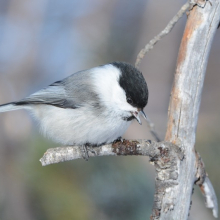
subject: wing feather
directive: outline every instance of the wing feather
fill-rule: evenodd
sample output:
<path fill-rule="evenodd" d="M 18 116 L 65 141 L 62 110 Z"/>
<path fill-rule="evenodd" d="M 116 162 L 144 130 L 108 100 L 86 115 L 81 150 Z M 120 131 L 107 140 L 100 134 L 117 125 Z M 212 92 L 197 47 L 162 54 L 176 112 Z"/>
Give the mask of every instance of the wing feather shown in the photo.
<path fill-rule="evenodd" d="M 40 90 L 37 92 L 15 103 L 17 105 L 37 104 L 42 104 L 53 105 L 57 107 L 66 108 L 77 108 L 80 106 L 76 104 L 73 99 L 70 99 L 67 94 L 65 90 L 65 85 L 64 87 L 63 81 L 58 81 L 45 88 Z"/>
<path fill-rule="evenodd" d="M 77 72 L 68 77 L 61 81 L 58 81 L 43 89 L 42 89 L 35 93 L 15 103 L 15 105 L 42 104 L 52 105 L 57 107 L 66 108 L 73 108 L 73 109 L 81 107 L 85 105 L 101 109 L 98 95 L 94 90 L 91 76 L 91 72 L 87 70 L 83 71 Z"/>

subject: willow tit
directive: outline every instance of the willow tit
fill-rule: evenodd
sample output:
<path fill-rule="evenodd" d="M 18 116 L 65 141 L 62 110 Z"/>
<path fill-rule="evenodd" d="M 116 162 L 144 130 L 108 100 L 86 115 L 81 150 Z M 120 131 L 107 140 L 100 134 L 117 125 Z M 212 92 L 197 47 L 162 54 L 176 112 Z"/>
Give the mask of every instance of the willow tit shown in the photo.
<path fill-rule="evenodd" d="M 139 113 L 146 117 L 143 108 L 147 105 L 148 99 L 148 88 L 142 73 L 137 69 L 131 65 L 123 62 L 114 62 L 108 64 L 82 71 L 77 72 L 62 80 L 58 81 L 39 91 L 19 101 L 0 105 L 0 112 L 3 112 L 20 109 L 26 109 L 32 112 L 35 118 L 39 121 L 40 127 L 44 135 L 61 144 L 66 145 L 98 145 L 106 143 L 110 143 L 121 137 L 129 126 L 132 120 L 135 119 L 141 124 Z"/>

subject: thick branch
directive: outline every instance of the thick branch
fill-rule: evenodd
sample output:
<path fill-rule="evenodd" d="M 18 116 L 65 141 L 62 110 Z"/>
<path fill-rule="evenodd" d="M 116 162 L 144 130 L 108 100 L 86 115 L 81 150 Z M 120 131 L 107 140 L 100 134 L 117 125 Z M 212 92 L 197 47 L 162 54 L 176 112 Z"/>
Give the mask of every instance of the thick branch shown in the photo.
<path fill-rule="evenodd" d="M 165 140 L 181 146 L 184 150 L 186 159 L 179 165 L 180 174 L 177 180 L 178 185 L 169 188 L 169 193 L 165 193 L 162 200 L 162 207 L 160 219 L 173 219 L 174 216 L 178 216 L 178 219 L 184 220 L 188 218 L 192 191 L 195 180 L 197 169 L 195 151 L 194 149 L 198 116 L 202 90 L 205 74 L 209 53 L 215 32 L 218 25 L 220 14 L 219 0 L 212 0 L 212 4 L 208 4 L 203 8 L 197 6 L 193 8 L 189 15 L 179 52 L 176 71 L 169 108 L 169 114 L 167 131 Z M 175 204 L 175 206 L 170 206 L 171 202 Z"/>

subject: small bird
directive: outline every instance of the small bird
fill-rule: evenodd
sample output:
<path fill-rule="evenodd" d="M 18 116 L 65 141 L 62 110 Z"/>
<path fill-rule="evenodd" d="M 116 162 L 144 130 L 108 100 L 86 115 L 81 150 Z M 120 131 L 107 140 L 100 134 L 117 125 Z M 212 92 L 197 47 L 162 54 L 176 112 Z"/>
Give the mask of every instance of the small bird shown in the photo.
<path fill-rule="evenodd" d="M 123 62 L 113 62 L 108 64 L 77 72 L 62 80 L 55 82 L 47 87 L 19 101 L 0 105 L 0 112 L 3 112 L 20 109 L 26 109 L 30 111 L 39 122 L 42 133 L 55 141 L 63 145 L 79 145 L 83 146 L 87 145 L 94 146 L 104 144 L 111 143 L 121 137 L 127 129 L 134 118 L 140 123 L 139 112 L 146 118 L 146 116 L 143 110 L 148 101 L 148 88 L 145 79 L 140 71 L 130 64 Z"/>

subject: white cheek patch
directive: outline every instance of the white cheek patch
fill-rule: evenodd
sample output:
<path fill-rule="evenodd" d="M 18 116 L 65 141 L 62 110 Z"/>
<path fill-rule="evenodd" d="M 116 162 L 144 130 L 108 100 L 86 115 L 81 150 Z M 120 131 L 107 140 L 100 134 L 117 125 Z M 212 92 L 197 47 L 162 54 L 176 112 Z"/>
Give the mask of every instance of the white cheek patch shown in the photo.
<path fill-rule="evenodd" d="M 120 70 L 111 64 L 107 64 L 107 65 L 100 67 L 99 67 L 92 69 L 93 73 L 92 72 L 95 88 L 95 89 L 99 95 L 99 97 L 102 101 L 107 107 L 115 110 L 130 111 L 136 111 L 136 108 L 135 108 L 128 103 L 127 103 L 125 91 L 123 90 L 119 84 L 119 79 L 121 74 Z"/>

